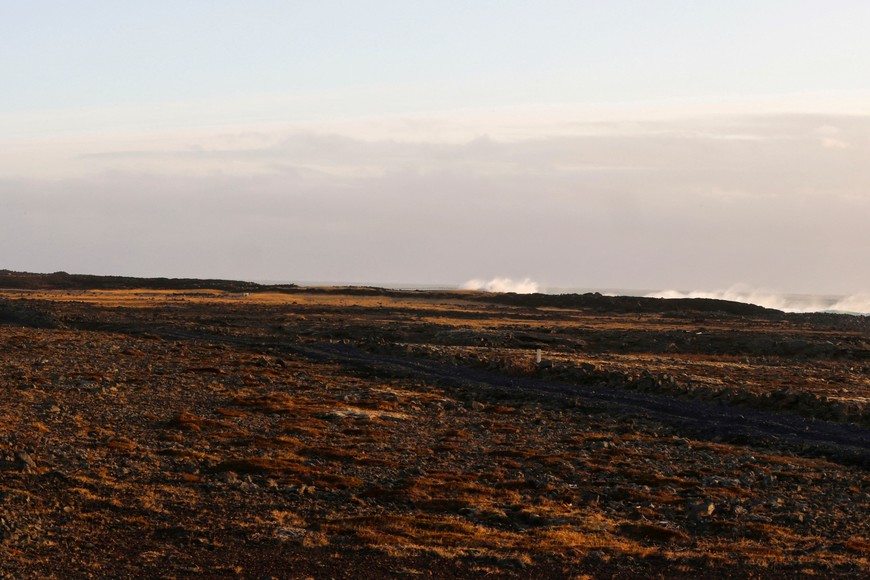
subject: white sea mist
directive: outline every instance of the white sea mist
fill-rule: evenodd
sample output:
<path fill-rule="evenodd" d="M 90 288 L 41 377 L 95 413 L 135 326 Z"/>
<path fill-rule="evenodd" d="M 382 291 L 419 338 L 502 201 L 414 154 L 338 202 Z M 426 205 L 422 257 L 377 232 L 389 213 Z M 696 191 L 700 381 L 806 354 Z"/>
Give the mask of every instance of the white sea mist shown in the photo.
<path fill-rule="evenodd" d="M 703 291 L 705 290 L 690 291 L 665 290 L 646 294 L 647 297 L 664 298 L 706 298 L 726 300 L 753 304 L 786 312 L 800 313 L 815 312 L 836 312 L 854 314 L 870 315 L 870 293 L 860 293 L 844 296 L 840 296 L 800 294 L 789 294 L 766 289 L 752 288 L 746 285 L 738 284 L 724 290 Z"/>
<path fill-rule="evenodd" d="M 529 278 L 525 278 L 521 280 L 514 280 L 510 278 L 502 277 L 496 277 L 489 280 L 477 279 L 468 280 L 461 285 L 461 289 L 481 291 L 526 294 L 536 293 L 540 291 L 539 284 Z"/>
<path fill-rule="evenodd" d="M 859 293 L 848 295 L 791 294 L 763 288 L 756 288 L 743 284 L 736 284 L 726 289 L 683 291 L 679 290 L 641 291 L 627 289 L 617 290 L 597 290 L 605 295 L 612 296 L 624 295 L 671 299 L 690 298 L 703 298 L 725 300 L 746 303 L 793 313 L 830 312 L 863 315 L 870 315 L 870 293 Z M 516 280 L 505 277 L 495 277 L 491 279 L 471 279 L 461 285 L 460 289 L 493 292 L 511 292 L 521 294 L 538 293 L 555 294 L 595 292 L 595 289 L 583 288 L 551 288 L 543 286 L 530 278 L 525 278 Z"/>

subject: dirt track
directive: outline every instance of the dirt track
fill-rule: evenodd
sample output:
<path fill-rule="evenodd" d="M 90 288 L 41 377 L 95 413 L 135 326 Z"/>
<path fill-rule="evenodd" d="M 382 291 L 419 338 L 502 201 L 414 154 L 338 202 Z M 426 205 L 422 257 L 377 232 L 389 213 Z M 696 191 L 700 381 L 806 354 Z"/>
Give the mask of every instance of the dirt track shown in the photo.
<path fill-rule="evenodd" d="M 638 414 L 673 427 L 679 434 L 717 442 L 721 441 L 765 448 L 779 448 L 810 456 L 822 456 L 835 461 L 870 469 L 870 430 L 857 425 L 816 420 L 787 412 L 773 412 L 756 409 L 740 408 L 703 400 L 692 400 L 653 393 L 642 393 L 619 388 L 573 384 L 556 380 L 504 375 L 466 366 L 450 365 L 431 360 L 370 352 L 346 343 L 293 344 L 265 337 L 255 338 L 228 337 L 199 332 L 187 332 L 155 327 L 148 330 L 169 339 L 200 340 L 258 349 L 266 348 L 301 355 L 315 361 L 328 361 L 374 374 L 407 376 L 411 375 L 477 388 L 483 387 L 500 389 L 510 395 L 533 393 L 562 400 L 566 406 L 590 409 L 605 406 L 608 411 L 624 415 Z M 131 327 L 111 325 L 104 329 L 117 332 L 131 332 Z M 132 331 L 140 335 L 144 329 L 138 328 Z"/>
<path fill-rule="evenodd" d="M 409 374 L 478 388 L 482 386 L 504 390 L 514 396 L 519 392 L 540 394 L 561 399 L 566 405 L 588 409 L 603 406 L 622 415 L 640 414 L 647 418 L 669 425 L 684 435 L 712 441 L 722 441 L 752 446 L 777 447 L 804 454 L 824 456 L 834 461 L 870 468 L 870 430 L 856 425 L 815 420 L 792 413 L 737 408 L 702 400 L 690 400 L 651 393 L 641 393 L 617 388 L 599 387 L 525 377 L 507 376 L 480 369 L 442 364 L 436 361 L 408 358 L 370 352 L 348 344 L 332 343 L 297 345 L 264 340 L 238 339 L 195 333 L 168 332 L 166 338 L 180 338 L 229 343 L 239 346 L 275 348 L 316 360 L 324 360 L 386 376 Z"/>
<path fill-rule="evenodd" d="M 563 382 L 521 377 L 509 377 L 478 369 L 446 365 L 424 360 L 413 360 L 367 352 L 349 345 L 332 344 L 291 348 L 314 359 L 323 357 L 342 364 L 388 372 L 413 373 L 461 384 L 473 384 L 515 391 L 531 391 L 559 397 L 569 404 L 580 402 L 583 407 L 602 405 L 625 415 L 636 414 L 670 425 L 685 435 L 715 441 L 721 441 L 766 447 L 781 446 L 794 451 L 821 454 L 831 459 L 870 468 L 870 431 L 855 425 L 813 420 L 788 412 L 773 413 L 754 409 L 739 409 L 706 401 L 680 399 L 657 394 L 636 392 L 605 387 L 580 386 Z"/>

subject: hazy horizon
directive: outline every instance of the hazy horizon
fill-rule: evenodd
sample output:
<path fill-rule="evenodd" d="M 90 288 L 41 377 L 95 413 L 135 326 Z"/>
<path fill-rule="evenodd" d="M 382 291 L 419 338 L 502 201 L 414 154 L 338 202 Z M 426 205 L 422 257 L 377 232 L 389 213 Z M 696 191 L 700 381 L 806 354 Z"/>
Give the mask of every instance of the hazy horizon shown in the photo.
<path fill-rule="evenodd" d="M 772 294 L 860 295 L 870 291 L 870 270 L 863 268 L 870 245 L 870 163 L 870 83 L 863 72 L 870 55 L 870 5 L 860 2 L 737 1 L 724 6 L 675 1 L 590 3 L 555 1 L 536 6 L 516 1 L 420 5 L 380 0 L 359 7 L 337 3 L 191 1 L 120 6 L 107 1 L 21 3 L 0 8 L 9 29 L 0 40 L 0 268 L 25 271 L 240 279 L 394 281 L 422 285 L 456 285 L 498 279 L 529 280 L 543 287 L 680 289 L 684 292 L 725 292 L 738 285 Z"/>

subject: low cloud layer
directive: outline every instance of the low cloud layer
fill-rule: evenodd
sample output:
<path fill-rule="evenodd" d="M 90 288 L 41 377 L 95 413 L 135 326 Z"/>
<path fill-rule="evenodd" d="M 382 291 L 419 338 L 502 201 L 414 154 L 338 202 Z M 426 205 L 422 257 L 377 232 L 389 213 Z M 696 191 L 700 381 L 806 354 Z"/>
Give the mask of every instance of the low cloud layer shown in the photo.
<path fill-rule="evenodd" d="M 559 287 L 658 288 L 728 288 L 736 281 L 793 292 L 859 293 L 870 287 L 870 274 L 864 266 L 870 233 L 864 222 L 870 213 L 870 116 L 803 115 L 743 115 L 648 120 L 639 122 L 586 120 L 551 131 L 496 131 L 471 137 L 437 138 L 436 122 L 404 132 L 370 132 L 276 129 L 21 143 L 0 143 L 0 267 L 29 270 L 286 280 L 334 280 L 382 283 L 458 284 L 490 271 L 520 281 L 526 276 Z"/>

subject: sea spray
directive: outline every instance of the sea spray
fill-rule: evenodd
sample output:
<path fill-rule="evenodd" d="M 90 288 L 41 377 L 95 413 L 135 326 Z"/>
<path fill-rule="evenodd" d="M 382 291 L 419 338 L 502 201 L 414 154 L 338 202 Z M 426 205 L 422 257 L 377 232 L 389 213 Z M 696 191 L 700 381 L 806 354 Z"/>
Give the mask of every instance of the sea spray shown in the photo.
<path fill-rule="evenodd" d="M 488 281 L 479 279 L 473 279 L 466 282 L 461 285 L 461 289 L 494 292 L 512 292 L 520 294 L 525 294 L 536 293 L 540 291 L 538 283 L 528 278 L 516 281 L 509 278 L 496 277 Z"/>
<path fill-rule="evenodd" d="M 846 296 L 836 296 L 793 294 L 787 294 L 765 289 L 756 289 L 743 285 L 736 285 L 724 290 L 702 291 L 687 291 L 665 290 L 646 294 L 647 297 L 662 298 L 704 298 L 725 300 L 753 304 L 792 313 L 829 312 L 870 315 L 870 294 L 863 293 Z"/>

